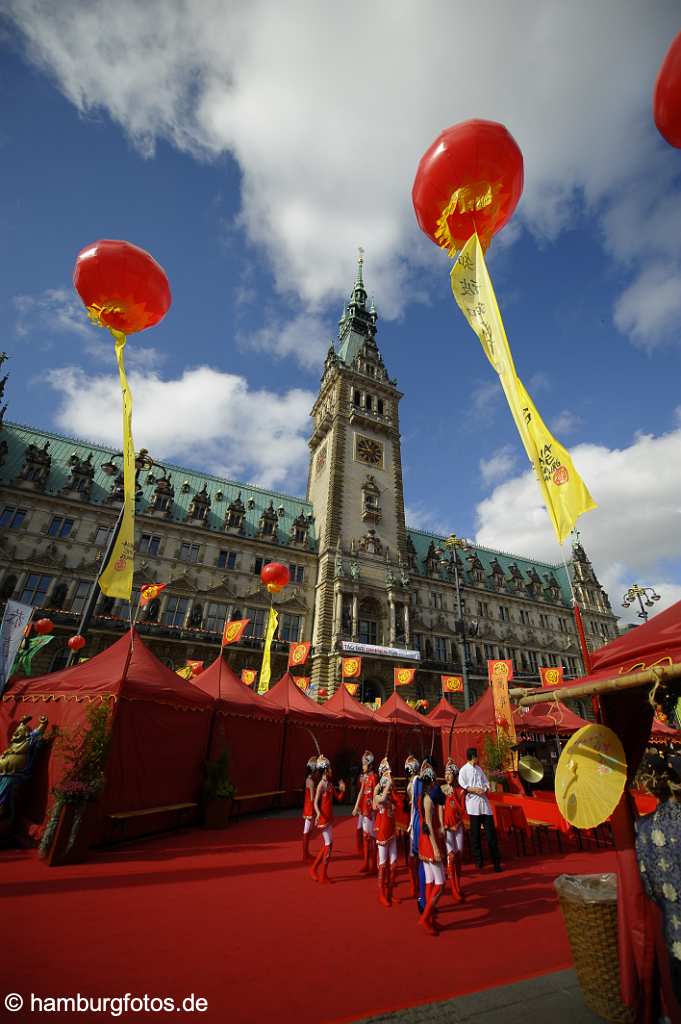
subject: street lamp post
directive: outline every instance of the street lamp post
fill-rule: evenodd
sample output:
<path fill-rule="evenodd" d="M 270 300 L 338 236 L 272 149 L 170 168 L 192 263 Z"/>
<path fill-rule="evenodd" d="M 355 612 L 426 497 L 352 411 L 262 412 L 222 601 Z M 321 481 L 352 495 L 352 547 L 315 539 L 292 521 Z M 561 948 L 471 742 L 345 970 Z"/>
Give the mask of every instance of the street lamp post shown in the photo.
<path fill-rule="evenodd" d="M 622 607 L 629 608 L 637 599 L 641 610 L 636 614 L 642 619 L 647 622 L 649 616 L 646 607 L 652 607 L 654 602 L 660 601 L 660 595 L 655 592 L 654 588 L 650 587 L 642 587 L 635 583 L 627 591 L 623 596 Z"/>
<path fill-rule="evenodd" d="M 77 633 L 82 636 L 86 636 L 99 594 L 98 587 L 98 581 L 105 566 L 107 565 L 121 527 L 124 511 L 124 505 L 122 505 L 118 516 L 108 541 L 102 561 L 100 570 L 91 587 L 82 611 Z M 147 449 L 141 449 L 135 458 L 135 497 L 137 498 L 141 489 L 139 485 L 139 475 L 144 470 L 148 470 L 159 465 L 149 455 Z M 108 476 L 113 477 L 120 469 L 112 459 L 123 459 L 122 453 L 117 453 L 107 462 L 102 464 L 102 470 Z M 66 667 L 71 667 L 76 659 L 77 652 L 72 651 L 68 657 Z"/>
<path fill-rule="evenodd" d="M 445 542 L 445 546 L 454 552 L 449 559 L 444 558 L 444 549 L 437 549 L 437 554 L 441 556 L 440 562 L 454 578 L 457 608 L 457 644 L 461 661 L 464 689 L 464 702 L 466 710 L 470 705 L 470 696 L 465 639 L 465 625 L 457 561 L 457 550 L 469 551 L 470 547 L 469 542 L 452 534 Z"/>

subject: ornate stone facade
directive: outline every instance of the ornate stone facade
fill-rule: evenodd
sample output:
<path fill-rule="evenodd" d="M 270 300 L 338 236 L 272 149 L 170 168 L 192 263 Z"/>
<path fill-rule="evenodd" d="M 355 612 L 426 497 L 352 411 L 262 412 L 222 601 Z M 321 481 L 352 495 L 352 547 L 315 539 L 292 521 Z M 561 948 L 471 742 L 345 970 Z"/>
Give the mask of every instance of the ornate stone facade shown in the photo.
<path fill-rule="evenodd" d="M 376 342 L 377 313 L 367 302 L 361 257 L 355 284 L 339 325 L 338 343 L 329 348 L 313 410 L 307 496 L 299 499 L 161 463 L 138 473 L 135 588 L 157 581 L 169 584 L 140 616 L 139 627 L 157 654 L 174 668 L 189 658 L 210 661 L 216 656 L 225 617 L 252 619 L 246 638 L 227 652 L 234 669 L 259 668 L 269 597 L 258 580 L 261 566 L 272 559 L 291 566 L 292 586 L 274 598 L 281 617 L 273 658 L 274 678 L 285 670 L 288 641 L 312 639 L 312 660 L 305 668 L 322 694 L 330 695 L 339 684 L 344 642 L 420 652 L 415 682 L 401 693 L 435 702 L 440 696 L 440 674 L 463 674 L 464 660 L 472 698 L 483 690 L 487 658 L 513 658 L 516 677 L 538 681 L 538 666 L 562 664 L 567 677 L 582 674 L 580 651 L 571 611 L 570 584 L 565 567 L 473 546 L 466 550 L 448 549 L 445 538 L 406 527 L 404 515 L 399 417 L 401 393 L 388 372 Z M 43 607 L 57 625 L 57 639 L 47 647 L 36 667 L 44 671 L 65 663 L 67 637 L 75 632 L 122 502 L 121 457 L 107 448 L 2 421 L 0 414 L 0 602 L 12 597 Z M 570 570 L 592 648 L 617 635 L 616 619 L 581 543 L 576 543 Z M 99 595 L 86 652 L 90 657 L 129 627 L 130 606 Z M 407 656 L 364 653 L 363 698 L 388 697 L 394 670 Z"/>

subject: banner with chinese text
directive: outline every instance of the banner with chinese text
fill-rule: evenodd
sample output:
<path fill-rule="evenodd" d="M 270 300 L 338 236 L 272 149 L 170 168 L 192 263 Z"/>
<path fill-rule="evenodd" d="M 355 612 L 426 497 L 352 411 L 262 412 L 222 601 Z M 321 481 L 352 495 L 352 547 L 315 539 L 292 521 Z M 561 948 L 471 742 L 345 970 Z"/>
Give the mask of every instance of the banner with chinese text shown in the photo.
<path fill-rule="evenodd" d="M 443 693 L 455 693 L 464 691 L 464 681 L 463 676 L 457 675 L 442 675 L 441 677 L 442 689 Z"/>

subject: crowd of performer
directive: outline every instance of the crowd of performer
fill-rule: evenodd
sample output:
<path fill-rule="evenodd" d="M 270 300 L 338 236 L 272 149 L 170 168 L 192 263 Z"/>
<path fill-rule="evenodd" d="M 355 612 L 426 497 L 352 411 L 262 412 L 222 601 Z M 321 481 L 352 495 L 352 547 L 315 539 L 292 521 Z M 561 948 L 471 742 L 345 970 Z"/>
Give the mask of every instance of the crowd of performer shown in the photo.
<path fill-rule="evenodd" d="M 464 898 L 461 884 L 465 817 L 469 818 L 472 855 L 477 868 L 482 868 L 481 827 L 485 833 L 494 870 L 502 871 L 492 810 L 486 795 L 490 789 L 489 781 L 479 763 L 477 749 L 467 750 L 467 763 L 460 769 L 450 758 L 445 766 L 444 785 L 439 785 L 431 758 L 420 762 L 411 754 L 405 762 L 406 792 L 400 792 L 395 785 L 389 760 L 385 756 L 375 771 L 373 753 L 364 751 L 353 813 L 357 820 L 356 836 L 357 850 L 362 860 L 360 873 L 378 876 L 378 900 L 385 908 L 399 902 L 395 894 L 398 865 L 398 840 L 406 841 L 410 894 L 417 900 L 420 913 L 419 922 L 429 934 L 438 935 L 437 907 L 447 883 L 454 903 L 460 903 Z M 308 871 L 312 879 L 322 884 L 331 883 L 328 872 L 333 846 L 333 802 L 344 799 L 346 787 L 342 779 L 335 786 L 330 760 L 322 755 L 308 760 L 304 791 L 303 861 L 314 861 Z M 314 829 L 319 831 L 322 842 L 315 858 L 310 852 L 310 841 Z"/>

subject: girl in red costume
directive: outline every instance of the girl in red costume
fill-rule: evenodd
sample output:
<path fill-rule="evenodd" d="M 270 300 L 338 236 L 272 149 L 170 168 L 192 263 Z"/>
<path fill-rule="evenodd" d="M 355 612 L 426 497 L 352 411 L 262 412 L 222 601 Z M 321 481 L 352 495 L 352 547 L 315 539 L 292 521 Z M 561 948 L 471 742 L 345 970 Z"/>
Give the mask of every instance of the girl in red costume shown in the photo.
<path fill-rule="evenodd" d="M 316 766 L 321 775 L 316 791 L 314 800 L 315 826 L 321 830 L 323 842 L 319 853 L 310 869 L 310 874 L 313 879 L 323 884 L 331 884 L 328 875 L 328 864 L 331 856 L 333 835 L 333 799 L 342 800 L 345 790 L 345 783 L 340 779 L 338 789 L 333 786 L 331 764 L 327 758 L 321 755 L 317 758 Z"/>
<path fill-rule="evenodd" d="M 437 904 L 442 893 L 445 877 L 443 865 L 443 842 L 437 805 L 431 800 L 430 792 L 435 782 L 435 771 L 428 762 L 424 761 L 421 767 L 420 777 L 422 784 L 422 791 L 419 800 L 419 809 L 421 821 L 421 829 L 419 839 L 419 857 L 424 866 L 425 873 L 426 905 L 419 921 L 430 934 L 438 934 L 434 919 Z"/>
<path fill-rule="evenodd" d="M 364 860 L 359 872 L 371 874 L 376 874 L 376 845 L 374 829 L 374 818 L 373 797 L 378 778 L 373 768 L 374 756 L 370 751 L 366 750 L 362 756 L 362 774 L 360 778 L 360 785 L 353 815 L 360 814 L 362 823 Z"/>
<path fill-rule="evenodd" d="M 461 868 L 464 840 L 464 825 L 465 793 L 458 785 L 458 767 L 450 758 L 445 767 L 445 785 L 441 788 L 445 798 L 445 804 L 439 808 L 441 825 L 443 829 L 447 856 L 447 871 L 453 900 L 456 904 L 464 899 L 461 889 Z"/>
<path fill-rule="evenodd" d="M 306 862 L 314 859 L 309 851 L 309 845 L 314 816 L 314 801 L 318 780 L 317 761 L 317 757 L 310 757 L 307 763 L 306 774 L 304 789 L 304 795 L 303 818 L 304 822 L 303 839 L 303 861 Z"/>
<path fill-rule="evenodd" d="M 390 907 L 393 901 L 400 902 L 393 895 L 397 868 L 396 803 L 389 762 L 385 757 L 379 766 L 379 781 L 373 796 L 375 836 L 378 849 L 378 876 L 379 902 L 386 907 Z"/>

